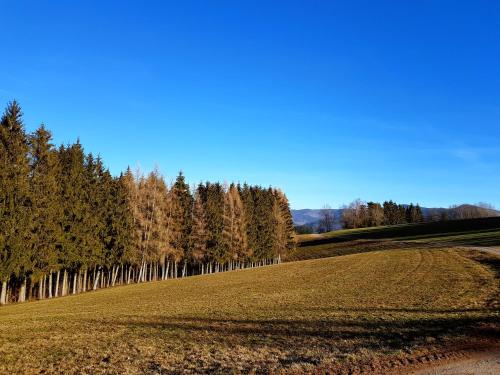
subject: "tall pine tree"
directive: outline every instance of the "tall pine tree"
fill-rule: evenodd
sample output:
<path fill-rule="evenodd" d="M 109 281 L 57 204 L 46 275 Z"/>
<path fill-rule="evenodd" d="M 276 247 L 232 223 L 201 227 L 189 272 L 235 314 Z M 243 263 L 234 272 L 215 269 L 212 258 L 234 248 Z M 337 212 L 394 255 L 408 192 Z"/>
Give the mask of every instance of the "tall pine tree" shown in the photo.
<path fill-rule="evenodd" d="M 5 304 L 7 300 L 7 292 L 8 282 L 11 276 L 16 276 L 24 280 L 31 267 L 30 262 L 32 240 L 30 231 L 31 209 L 29 181 L 28 142 L 24 129 L 21 109 L 17 102 L 13 101 L 7 107 L 0 121 L 0 238 L 0 280 L 1 284 L 0 299 L 0 304 Z"/>

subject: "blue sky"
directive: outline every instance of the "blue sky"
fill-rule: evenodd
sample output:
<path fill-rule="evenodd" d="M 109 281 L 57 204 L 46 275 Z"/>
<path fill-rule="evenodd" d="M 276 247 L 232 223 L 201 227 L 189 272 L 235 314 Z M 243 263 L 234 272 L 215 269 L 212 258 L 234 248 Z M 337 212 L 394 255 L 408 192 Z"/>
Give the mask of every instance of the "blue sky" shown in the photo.
<path fill-rule="evenodd" d="M 2 17 L 0 72 L 0 105 L 17 98 L 23 107 L 28 131 L 43 122 L 53 131 L 55 143 L 73 142 L 78 136 L 88 152 L 99 153 L 114 174 L 138 164 L 147 172 L 157 163 L 169 181 L 182 168 L 191 184 L 203 180 L 237 181 L 282 187 L 294 208 L 316 208 L 329 203 L 333 208 L 359 197 L 368 200 L 394 199 L 400 202 L 418 202 L 426 206 L 447 206 L 454 203 L 486 201 L 500 208 L 500 1 L 275 1 L 179 1 L 175 2 L 83 1 L 0 1 Z"/>

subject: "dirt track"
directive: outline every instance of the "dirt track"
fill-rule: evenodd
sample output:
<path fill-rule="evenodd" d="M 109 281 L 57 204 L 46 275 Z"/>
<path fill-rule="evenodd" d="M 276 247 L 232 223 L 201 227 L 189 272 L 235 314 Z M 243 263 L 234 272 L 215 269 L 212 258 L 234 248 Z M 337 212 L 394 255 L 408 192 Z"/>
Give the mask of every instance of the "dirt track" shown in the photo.
<path fill-rule="evenodd" d="M 493 375 L 500 374 L 500 349 L 482 353 L 477 353 L 470 355 L 465 358 L 456 360 L 452 360 L 439 364 L 430 365 L 420 369 L 409 372 L 409 374 L 416 375 L 487 375 Z"/>

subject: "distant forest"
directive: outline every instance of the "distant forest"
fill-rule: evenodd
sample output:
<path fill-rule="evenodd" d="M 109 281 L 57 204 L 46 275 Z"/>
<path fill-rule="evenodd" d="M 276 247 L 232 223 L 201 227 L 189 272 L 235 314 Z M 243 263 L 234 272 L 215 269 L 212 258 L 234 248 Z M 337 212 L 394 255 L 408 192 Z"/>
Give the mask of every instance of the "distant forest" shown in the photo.
<path fill-rule="evenodd" d="M 348 204 L 343 206 L 338 210 L 333 210 L 326 206 L 321 210 L 314 210 L 319 212 L 319 217 L 316 223 L 303 224 L 295 226 L 295 229 L 298 234 L 319 233 L 328 232 L 338 228 L 349 229 L 372 227 L 387 225 L 412 224 L 433 221 L 442 221 L 490 217 L 495 216 L 499 216 L 500 214 L 492 205 L 484 203 L 479 203 L 476 205 L 465 204 L 452 206 L 448 209 L 440 208 L 421 208 L 419 204 L 399 204 L 391 200 L 383 202 L 383 204 L 375 202 L 366 202 L 358 199 Z"/>
<path fill-rule="evenodd" d="M 8 105 L 1 119 L 0 132 L 0 304 L 68 295 L 117 285 L 166 279 L 252 267 L 280 262 L 282 256 L 295 246 L 293 224 L 288 201 L 284 193 L 277 189 L 235 184 L 201 183 L 191 190 L 182 174 L 169 186 L 157 170 L 145 175 L 128 169 L 118 176 L 112 176 L 100 158 L 86 153 L 79 142 L 57 148 L 53 147 L 51 134 L 43 125 L 30 135 L 25 132 L 20 105 L 14 101 Z"/>

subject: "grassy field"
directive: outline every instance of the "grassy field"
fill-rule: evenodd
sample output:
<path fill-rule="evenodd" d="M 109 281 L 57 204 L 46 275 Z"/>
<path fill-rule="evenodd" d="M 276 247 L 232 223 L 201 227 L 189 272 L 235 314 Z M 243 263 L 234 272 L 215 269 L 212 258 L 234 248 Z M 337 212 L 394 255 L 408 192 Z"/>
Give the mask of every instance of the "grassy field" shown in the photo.
<path fill-rule="evenodd" d="M 465 345 L 482 346 L 497 338 L 499 317 L 498 302 L 498 260 L 464 251 L 413 247 L 408 249 L 382 250 L 331 258 L 288 263 L 256 269 L 114 288 L 80 295 L 0 308 L 0 373 L 180 373 L 215 372 L 230 373 L 309 372 L 373 370 L 379 366 L 396 366 L 420 359 L 436 358 L 444 351 Z"/>

